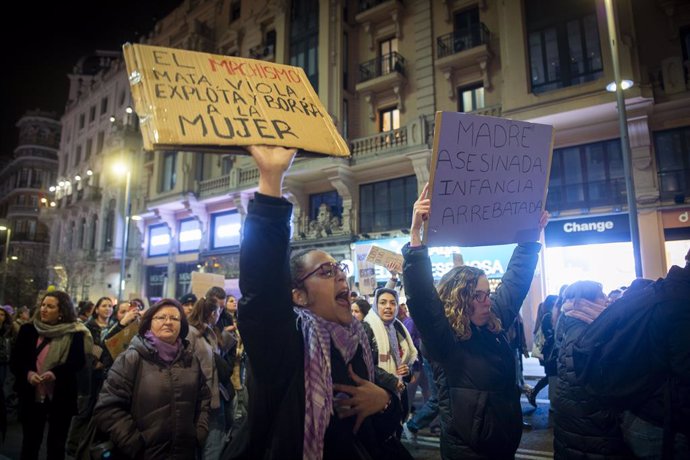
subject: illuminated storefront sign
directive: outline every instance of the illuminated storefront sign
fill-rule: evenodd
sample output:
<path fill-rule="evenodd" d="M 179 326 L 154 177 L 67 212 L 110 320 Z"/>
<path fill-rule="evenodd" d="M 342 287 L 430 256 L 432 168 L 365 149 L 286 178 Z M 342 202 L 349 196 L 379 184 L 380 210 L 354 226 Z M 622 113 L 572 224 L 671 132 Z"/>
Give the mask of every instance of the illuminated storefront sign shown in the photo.
<path fill-rule="evenodd" d="M 211 250 L 231 247 L 240 245 L 241 221 L 241 215 L 235 210 L 231 211 L 213 214 L 211 219 L 212 239 Z"/>
<path fill-rule="evenodd" d="M 149 239 L 148 256 L 152 257 L 169 254 L 170 249 L 170 235 L 168 227 L 165 223 L 160 225 L 149 226 Z"/>
<path fill-rule="evenodd" d="M 200 242 L 202 238 L 202 234 L 199 222 L 197 219 L 187 219 L 180 222 L 178 239 L 179 241 L 179 253 L 199 251 Z"/>
<path fill-rule="evenodd" d="M 459 247 L 431 247 L 429 251 L 434 279 L 438 280 L 459 261 L 461 257 L 464 264 L 481 268 L 490 279 L 500 279 L 504 274 L 516 244 L 463 248 Z M 410 240 L 406 236 L 398 238 L 392 238 L 362 241 L 355 243 L 355 253 L 352 260 L 357 260 L 358 247 L 367 246 L 374 245 L 401 254 L 401 248 Z M 376 266 L 375 270 L 377 282 L 386 282 L 391 275 L 384 267 Z M 355 279 L 359 282 L 359 275 L 355 266 Z"/>

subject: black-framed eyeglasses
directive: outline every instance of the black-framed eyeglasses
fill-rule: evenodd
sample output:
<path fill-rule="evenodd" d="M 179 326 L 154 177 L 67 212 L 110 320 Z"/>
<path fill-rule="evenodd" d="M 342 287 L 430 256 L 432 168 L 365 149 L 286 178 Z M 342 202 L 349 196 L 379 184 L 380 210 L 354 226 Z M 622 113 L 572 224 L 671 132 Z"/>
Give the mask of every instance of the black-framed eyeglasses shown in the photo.
<path fill-rule="evenodd" d="M 342 263 L 327 262 L 320 265 L 314 270 L 305 275 L 299 279 L 298 278 L 298 283 L 303 283 L 305 280 L 313 275 L 317 274 L 321 277 L 326 278 L 331 278 L 335 276 L 339 270 L 344 273 L 348 273 L 348 267 L 346 264 Z"/>
<path fill-rule="evenodd" d="M 475 300 L 479 302 L 483 302 L 490 296 L 491 292 L 490 290 L 485 291 L 483 290 L 475 290 L 473 297 L 474 299 Z"/>

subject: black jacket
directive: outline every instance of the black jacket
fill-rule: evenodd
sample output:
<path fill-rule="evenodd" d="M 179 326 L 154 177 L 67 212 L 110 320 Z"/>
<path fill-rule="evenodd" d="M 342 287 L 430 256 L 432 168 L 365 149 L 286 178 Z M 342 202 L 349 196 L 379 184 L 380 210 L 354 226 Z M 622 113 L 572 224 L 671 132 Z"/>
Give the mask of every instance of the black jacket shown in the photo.
<path fill-rule="evenodd" d="M 31 408 L 35 399 L 35 387 L 28 383 L 27 376 L 29 371 L 36 371 L 36 345 L 39 335 L 33 323 L 26 323 L 20 328 L 11 357 L 10 364 L 11 370 L 15 376 L 15 389 L 19 395 L 20 409 L 19 415 L 20 419 L 32 416 L 26 410 Z M 72 414 L 77 414 L 77 395 L 78 385 L 77 376 L 79 371 L 84 367 L 86 360 L 85 355 L 83 333 L 72 334 L 72 340 L 66 361 L 50 370 L 55 374 L 53 397 L 51 410 Z"/>
<path fill-rule="evenodd" d="M 443 306 L 434 286 L 431 265 L 426 246 L 414 247 L 407 245 L 402 249 L 405 260 L 403 271 L 408 307 L 422 338 L 423 343 L 434 368 L 435 378 L 439 387 L 439 404 L 442 424 L 441 453 L 444 458 L 513 458 L 520 442 L 522 431 L 522 414 L 515 372 L 515 356 L 503 332 L 495 334 L 486 329 L 473 326 L 470 340 L 458 340 L 445 315 Z M 516 247 L 500 286 L 491 298 L 493 308 L 504 326 L 512 324 L 530 287 L 541 246 L 537 243 L 522 243 Z"/>
<path fill-rule="evenodd" d="M 238 325 L 249 360 L 247 383 L 249 396 L 246 432 L 234 438 L 225 458 L 270 459 L 302 459 L 305 406 L 304 369 L 304 348 L 301 327 L 297 327 L 296 315 L 293 310 L 289 265 L 289 227 L 292 205 L 286 200 L 258 194 L 250 204 L 244 226 L 244 235 L 240 258 L 240 288 L 243 294 L 238 306 Z M 397 404 L 392 404 L 386 412 L 367 417 L 357 434 L 352 434 L 355 416 L 344 419 L 332 416 L 325 434 L 323 459 L 393 458 L 411 458 L 393 434 L 398 424 L 400 413 Z M 354 385 L 347 372 L 347 365 L 337 351 L 331 346 L 332 382 Z M 351 362 L 355 373 L 366 379 L 367 371 L 360 346 Z"/>
<path fill-rule="evenodd" d="M 632 458 L 624 442 L 620 425 L 620 412 L 595 395 L 589 393 L 578 381 L 573 368 L 573 346 L 581 336 L 587 332 L 588 324 L 578 319 L 561 314 L 558 320 L 555 339 L 558 351 L 557 364 L 558 383 L 553 403 L 554 413 L 554 453 L 556 459 L 624 459 Z"/>

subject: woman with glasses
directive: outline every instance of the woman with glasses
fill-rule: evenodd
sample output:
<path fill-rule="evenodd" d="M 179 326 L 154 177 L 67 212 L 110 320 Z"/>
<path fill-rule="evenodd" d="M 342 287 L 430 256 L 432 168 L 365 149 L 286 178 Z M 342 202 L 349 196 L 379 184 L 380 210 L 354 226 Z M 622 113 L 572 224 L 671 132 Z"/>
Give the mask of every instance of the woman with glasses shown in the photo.
<path fill-rule="evenodd" d="M 175 299 L 162 299 L 143 314 L 138 334 L 131 341 L 127 350 L 118 356 L 109 371 L 94 411 L 93 418 L 99 430 L 106 433 L 119 453 L 127 458 L 165 459 L 170 458 L 195 458 L 197 448 L 203 447 L 208 433 L 208 418 L 210 393 L 198 359 L 193 353 L 186 338 L 189 327 L 181 305 Z"/>
<path fill-rule="evenodd" d="M 435 380 L 439 383 L 439 406 L 441 410 L 441 454 L 443 459 L 513 459 L 519 445 L 522 431 L 522 415 L 519 389 L 517 382 L 514 355 L 505 335 L 504 326 L 512 324 L 530 287 L 538 258 L 540 244 L 535 242 L 517 244 L 501 283 L 495 293 L 491 293 L 488 279 L 482 270 L 469 266 L 454 267 L 443 276 L 435 289 L 431 263 L 426 246 L 422 245 L 421 228 L 430 211 L 427 184 L 414 205 L 409 243 L 403 247 L 404 265 L 403 272 L 407 303 L 433 367 Z M 543 212 L 539 228 L 546 226 L 547 214 Z"/>
<path fill-rule="evenodd" d="M 346 266 L 322 250 L 304 250 L 289 256 L 290 222 L 293 206 L 281 196 L 283 179 L 297 151 L 280 147 L 252 146 L 248 149 L 256 161 L 260 172 L 258 191 L 249 206 L 243 230 L 244 237 L 240 255 L 240 288 L 243 294 L 238 309 L 238 325 L 249 361 L 247 383 L 249 400 L 246 436 L 234 437 L 229 458 L 295 459 L 300 458 L 310 459 L 411 458 L 394 435 L 399 419 L 399 403 L 395 395 L 373 383 L 376 372 L 367 338 L 360 322 L 353 320 L 350 310 L 350 291 L 347 281 Z"/>

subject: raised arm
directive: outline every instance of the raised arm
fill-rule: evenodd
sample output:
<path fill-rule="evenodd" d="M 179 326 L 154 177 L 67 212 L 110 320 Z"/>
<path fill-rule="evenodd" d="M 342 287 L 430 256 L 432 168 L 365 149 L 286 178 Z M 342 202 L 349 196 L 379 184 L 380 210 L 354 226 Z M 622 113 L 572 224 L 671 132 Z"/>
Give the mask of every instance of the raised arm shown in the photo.
<path fill-rule="evenodd" d="M 429 355 L 434 360 L 443 361 L 447 351 L 454 341 L 454 334 L 445 315 L 443 306 L 434 285 L 431 263 L 426 246 L 422 246 L 421 232 L 424 221 L 428 219 L 430 208 L 430 200 L 428 196 L 428 184 L 426 184 L 414 206 L 410 235 L 410 243 L 404 246 L 402 251 L 404 256 L 403 279 L 408 307 Z"/>
<path fill-rule="evenodd" d="M 538 256 L 541 249 L 541 244 L 537 242 L 526 242 L 517 244 L 500 284 L 492 298 L 492 305 L 500 317 L 504 327 L 510 326 L 515 319 L 528 292 L 531 285 L 538 260 Z M 540 230 L 544 229 L 548 222 L 548 213 L 543 211 L 539 224 Z"/>
<path fill-rule="evenodd" d="M 297 334 L 292 309 L 289 264 L 290 219 L 293 206 L 281 196 L 283 178 L 297 151 L 280 147 L 252 146 L 248 148 L 260 170 L 259 191 L 250 203 L 243 227 L 243 237 L 240 253 L 240 288 L 243 294 L 238 307 L 238 325 L 256 377 L 271 379 L 286 366 L 290 366 L 295 358 L 287 355 L 287 351 L 294 349 L 289 345 Z M 285 357 L 281 351 L 286 351 Z"/>

